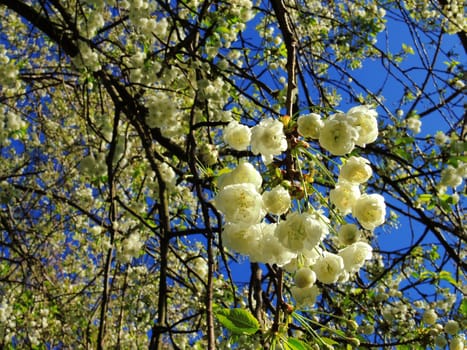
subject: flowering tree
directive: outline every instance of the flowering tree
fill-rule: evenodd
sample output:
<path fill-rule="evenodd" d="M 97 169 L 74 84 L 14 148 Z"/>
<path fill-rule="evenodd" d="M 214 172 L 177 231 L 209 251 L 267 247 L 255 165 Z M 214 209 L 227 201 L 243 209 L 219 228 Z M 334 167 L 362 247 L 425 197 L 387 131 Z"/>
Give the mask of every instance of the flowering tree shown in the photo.
<path fill-rule="evenodd" d="M 0 343 L 2 348 L 61 349 L 187 349 L 299 349 L 332 348 L 463 349 L 467 310 L 465 294 L 466 250 L 464 180 L 467 176 L 465 116 L 462 107 L 464 73 L 460 58 L 467 49 L 463 3 L 455 1 L 306 1 L 272 0 L 198 1 L 0 0 L 0 107 L 2 111 L 0 181 Z"/>

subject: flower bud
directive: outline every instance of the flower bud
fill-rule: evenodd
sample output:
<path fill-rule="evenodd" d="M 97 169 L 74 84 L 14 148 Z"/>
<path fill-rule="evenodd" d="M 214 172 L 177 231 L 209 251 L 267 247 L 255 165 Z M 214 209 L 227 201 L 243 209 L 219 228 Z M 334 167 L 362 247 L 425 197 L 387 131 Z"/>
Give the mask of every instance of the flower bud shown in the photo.
<path fill-rule="evenodd" d="M 316 273 L 307 267 L 303 267 L 296 271 L 294 278 L 295 284 L 300 288 L 304 288 L 312 286 L 314 284 L 316 280 Z"/>

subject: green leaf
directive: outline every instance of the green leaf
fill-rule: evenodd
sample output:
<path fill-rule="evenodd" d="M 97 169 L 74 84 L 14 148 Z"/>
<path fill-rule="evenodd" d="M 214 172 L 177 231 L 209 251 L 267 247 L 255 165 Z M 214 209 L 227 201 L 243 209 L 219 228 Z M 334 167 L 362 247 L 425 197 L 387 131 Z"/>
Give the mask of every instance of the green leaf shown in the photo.
<path fill-rule="evenodd" d="M 460 313 L 465 317 L 467 317 L 467 299 L 463 299 L 459 308 Z"/>
<path fill-rule="evenodd" d="M 424 202 L 430 202 L 432 199 L 433 195 L 431 194 L 421 194 L 419 197 L 419 201 Z"/>
<path fill-rule="evenodd" d="M 285 346 L 292 350 L 309 350 L 310 348 L 307 344 L 297 339 L 293 338 L 288 338 L 285 344 L 284 344 Z"/>
<path fill-rule="evenodd" d="M 218 33 L 230 33 L 232 30 L 227 27 L 223 26 L 220 26 L 215 29 L 215 31 Z"/>
<path fill-rule="evenodd" d="M 245 334 L 249 335 L 253 334 L 257 332 L 259 328 L 259 324 L 255 317 L 248 311 L 243 309 L 235 308 L 237 309 L 222 309 L 216 312 L 216 315 L 220 323 L 234 334 Z"/>
<path fill-rule="evenodd" d="M 441 271 L 439 274 L 439 279 L 444 280 L 452 284 L 453 285 L 457 285 L 457 283 L 455 279 L 454 279 L 449 271 Z"/>
<path fill-rule="evenodd" d="M 413 55 L 415 53 L 412 47 L 409 45 L 403 43 L 402 46 L 403 51 L 407 54 L 411 54 Z"/>
<path fill-rule="evenodd" d="M 324 337 L 320 337 L 320 340 L 325 344 L 330 345 L 334 345 L 338 344 L 338 342 L 330 338 Z"/>
<path fill-rule="evenodd" d="M 402 145 L 409 144 L 413 143 L 415 139 L 413 137 L 405 136 L 406 137 L 401 137 L 397 138 L 394 142 L 394 145 Z"/>

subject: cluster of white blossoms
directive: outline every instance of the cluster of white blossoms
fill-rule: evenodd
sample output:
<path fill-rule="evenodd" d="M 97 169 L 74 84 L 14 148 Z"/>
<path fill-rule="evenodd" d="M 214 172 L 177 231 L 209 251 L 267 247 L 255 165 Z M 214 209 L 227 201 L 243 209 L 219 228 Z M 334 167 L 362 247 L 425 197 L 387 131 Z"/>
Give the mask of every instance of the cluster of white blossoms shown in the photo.
<path fill-rule="evenodd" d="M 179 101 L 166 92 L 158 91 L 153 95 L 149 96 L 145 102 L 145 105 L 148 110 L 146 117 L 146 123 L 151 128 L 160 128 L 163 135 L 167 137 L 175 137 L 179 135 L 183 126 L 182 115 L 179 111 Z"/>
<path fill-rule="evenodd" d="M 15 65 L 10 59 L 7 54 L 5 47 L 2 45 L 0 45 L 0 86 L 4 86 L 15 85 L 16 80 L 18 75 L 18 70 Z"/>
<path fill-rule="evenodd" d="M 124 239 L 121 246 L 119 250 L 120 255 L 120 259 L 124 262 L 130 262 L 132 258 L 139 256 L 144 246 L 144 243 L 139 234 L 140 233 L 131 233 L 128 237 Z"/>
<path fill-rule="evenodd" d="M 221 237 L 224 246 L 243 255 L 249 256 L 251 261 L 275 264 L 282 267 L 294 276 L 295 286 L 290 290 L 298 306 L 311 306 L 320 292 L 315 283 L 329 284 L 348 281 L 372 256 L 372 247 L 361 239 L 362 234 L 357 224 L 343 224 L 338 231 L 337 241 L 342 249 L 336 252 L 325 251 L 322 242 L 330 233 L 331 220 L 320 210 L 310 209 L 300 212 L 291 210 L 291 197 L 287 188 L 279 185 L 261 193 L 263 178 L 251 163 L 243 161 L 233 170 L 218 177 L 217 184 L 219 191 L 214 200 L 215 207 L 224 215 L 226 222 Z M 350 109 L 346 114 L 338 113 L 323 121 L 319 115 L 314 113 L 298 117 L 297 130 L 302 137 L 318 140 L 321 146 L 335 155 L 347 155 L 357 145 L 361 147 L 376 140 L 378 131 L 375 111 L 367 106 L 358 106 Z M 341 166 L 336 186 L 329 193 L 330 202 L 336 209 L 335 213 L 345 216 L 350 213 L 365 230 L 372 230 L 384 223 L 386 211 L 384 199 L 380 194 L 362 194 L 360 186 L 370 179 L 372 172 L 369 161 L 361 157 L 351 156 Z M 252 128 L 232 120 L 224 129 L 223 140 L 230 147 L 239 151 L 250 149 L 255 154 L 260 154 L 266 165 L 288 148 L 282 122 L 267 118 Z"/>
<path fill-rule="evenodd" d="M 412 134 L 419 134 L 421 131 L 422 122 L 421 121 L 418 117 L 414 116 L 413 116 L 411 117 L 410 117 L 406 120 L 407 128 L 408 129 L 414 133 Z"/>
<path fill-rule="evenodd" d="M 251 128 L 245 125 L 242 125 L 235 121 L 230 122 L 224 130 L 224 142 L 230 147 L 238 151 L 245 150 L 251 145 L 251 151 L 255 154 L 261 154 L 263 160 L 265 164 L 270 164 L 275 156 L 279 155 L 287 149 L 287 141 L 283 129 L 283 125 L 280 121 L 272 119 L 264 119 L 257 125 Z"/>
<path fill-rule="evenodd" d="M 450 187 L 455 190 L 457 187 L 461 186 L 465 178 L 467 178 L 467 163 L 459 162 L 456 167 L 449 165 L 441 171 L 441 177 L 437 187 L 440 192 L 444 193 L 448 187 Z"/>
<path fill-rule="evenodd" d="M 219 191 L 214 201 L 216 208 L 223 213 L 227 222 L 222 233 L 223 245 L 241 254 L 249 256 L 252 261 L 276 264 L 282 266 L 288 262 L 297 255 L 283 246 L 276 234 L 277 224 L 264 222 L 263 219 L 268 212 L 274 215 L 280 215 L 285 213 L 290 209 L 291 199 L 287 190 L 279 185 L 268 191 L 260 193 L 262 182 L 261 174 L 249 163 L 241 162 L 234 170 L 219 177 L 217 182 Z"/>
<path fill-rule="evenodd" d="M 361 157 L 352 156 L 341 166 L 339 177 L 334 189 L 331 190 L 329 195 L 330 201 L 343 216 L 351 213 L 353 217 L 355 217 L 362 227 L 368 230 L 372 230 L 384 223 L 386 212 L 386 206 L 384 201 L 384 197 L 378 194 L 361 194 L 360 185 L 366 182 L 372 175 L 372 170 L 369 165 L 369 161 Z"/>
<path fill-rule="evenodd" d="M 0 145 L 6 146 L 10 144 L 10 141 L 7 139 L 11 137 L 15 139 L 18 138 L 17 132 L 27 127 L 28 124 L 24 121 L 23 121 L 19 115 L 11 111 L 7 111 L 0 109 Z"/>
<path fill-rule="evenodd" d="M 300 116 L 297 121 L 298 127 L 298 133 L 304 137 L 314 139 L 318 139 L 321 146 L 332 154 L 340 156 L 352 152 L 355 146 L 365 147 L 366 145 L 375 141 L 378 135 L 377 112 L 368 106 L 364 105 L 351 108 L 347 113 L 337 113 L 332 115 L 327 119 L 323 121 L 319 115 L 314 113 Z"/>

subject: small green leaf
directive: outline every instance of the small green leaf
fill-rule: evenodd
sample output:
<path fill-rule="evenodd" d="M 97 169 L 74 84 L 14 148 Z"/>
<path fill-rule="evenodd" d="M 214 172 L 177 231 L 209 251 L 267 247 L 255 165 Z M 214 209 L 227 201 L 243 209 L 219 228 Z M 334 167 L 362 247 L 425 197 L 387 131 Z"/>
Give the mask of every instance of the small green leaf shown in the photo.
<path fill-rule="evenodd" d="M 430 202 L 432 199 L 433 195 L 431 194 L 421 194 L 419 197 L 419 201 L 422 202 Z"/>
<path fill-rule="evenodd" d="M 463 299 L 459 308 L 460 313 L 465 317 L 467 317 L 467 299 Z"/>
<path fill-rule="evenodd" d="M 237 309 L 222 309 L 217 311 L 216 315 L 220 323 L 230 331 L 235 334 L 245 334 L 249 335 L 253 334 L 257 332 L 259 328 L 259 324 L 255 317 L 247 310 L 241 309 L 235 308 Z"/>
<path fill-rule="evenodd" d="M 412 47 L 413 46 L 408 45 L 403 43 L 402 46 L 403 51 L 407 54 L 411 54 L 413 55 L 415 53 Z"/>
<path fill-rule="evenodd" d="M 452 284 L 453 285 L 457 285 L 457 283 L 455 279 L 454 279 L 449 271 L 441 271 L 439 274 L 439 279 L 444 280 Z"/>
<path fill-rule="evenodd" d="M 297 339 L 293 338 L 288 338 L 285 344 L 286 346 L 287 347 L 292 350 L 309 350 L 310 348 L 307 344 Z"/>
<path fill-rule="evenodd" d="M 324 344 L 329 345 L 334 345 L 338 344 L 338 342 L 330 338 L 324 337 L 320 337 L 320 339 Z"/>
<path fill-rule="evenodd" d="M 215 31 L 218 33 L 230 33 L 231 31 L 232 30 L 227 27 L 223 26 L 220 26 L 215 29 Z"/>

